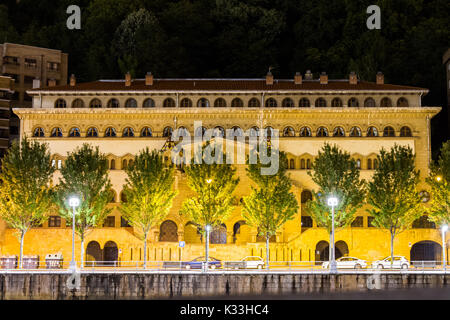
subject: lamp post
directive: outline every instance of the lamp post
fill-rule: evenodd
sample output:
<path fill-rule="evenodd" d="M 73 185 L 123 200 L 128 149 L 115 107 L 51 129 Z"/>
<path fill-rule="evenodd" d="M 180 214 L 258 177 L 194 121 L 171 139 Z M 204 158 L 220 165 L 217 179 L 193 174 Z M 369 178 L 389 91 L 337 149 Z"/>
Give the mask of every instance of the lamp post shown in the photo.
<path fill-rule="evenodd" d="M 211 228 L 211 226 L 209 223 L 205 226 L 206 236 L 205 256 L 205 272 L 208 271 L 209 253 L 209 240 Z M 208 178 L 210 179 L 206 179 L 206 183 L 208 184 L 208 193 L 209 191 L 208 200 L 208 215 L 210 218 L 210 213 L 211 207 L 210 209 L 211 203 L 211 187 L 212 179 Z"/>
<path fill-rule="evenodd" d="M 332 196 L 328 198 L 328 205 L 331 206 L 332 210 L 332 226 L 330 244 L 330 264 L 329 262 L 330 270 L 329 268 L 330 273 L 337 273 L 337 267 L 335 259 L 334 230 L 334 209 L 336 205 L 337 207 L 338 201 L 337 197 Z"/>
<path fill-rule="evenodd" d="M 74 270 L 76 269 L 75 252 L 75 215 L 76 213 L 75 208 L 79 206 L 80 202 L 79 198 L 76 196 L 72 196 L 69 200 L 69 206 L 72 207 L 72 255 L 72 259 L 70 263 L 69 269 Z"/>
<path fill-rule="evenodd" d="M 443 270 L 446 271 L 446 233 L 448 230 L 448 224 L 447 226 L 446 224 L 441 227 L 442 235 L 442 250 Z"/>

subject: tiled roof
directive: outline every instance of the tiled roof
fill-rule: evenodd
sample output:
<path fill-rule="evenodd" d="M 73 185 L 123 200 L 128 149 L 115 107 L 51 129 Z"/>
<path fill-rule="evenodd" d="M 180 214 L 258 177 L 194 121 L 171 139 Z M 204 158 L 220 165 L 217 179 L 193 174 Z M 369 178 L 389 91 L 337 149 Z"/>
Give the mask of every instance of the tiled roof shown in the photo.
<path fill-rule="evenodd" d="M 272 91 L 295 90 L 363 90 L 378 90 L 382 91 L 389 90 L 403 90 L 428 91 L 428 89 L 416 87 L 399 85 L 385 84 L 377 84 L 373 82 L 360 81 L 356 84 L 349 84 L 348 80 L 329 80 L 328 84 L 320 84 L 318 80 L 303 80 L 303 84 L 295 84 L 293 80 L 281 80 L 274 79 L 273 85 L 266 85 L 265 79 L 155 79 L 152 85 L 145 85 L 145 80 L 141 79 L 132 80 L 131 86 L 125 86 L 125 80 L 101 80 L 92 82 L 78 83 L 74 86 L 64 85 L 29 90 L 28 92 L 32 93 L 38 91 L 142 91 Z"/>

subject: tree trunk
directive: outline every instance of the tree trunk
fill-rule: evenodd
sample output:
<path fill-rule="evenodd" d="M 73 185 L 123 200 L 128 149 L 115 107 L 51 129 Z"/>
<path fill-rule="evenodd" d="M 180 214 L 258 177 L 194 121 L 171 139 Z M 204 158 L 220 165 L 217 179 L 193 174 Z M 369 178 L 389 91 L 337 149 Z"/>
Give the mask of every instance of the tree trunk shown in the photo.
<path fill-rule="evenodd" d="M 394 256 L 394 241 L 395 233 L 391 231 L 391 244 L 390 242 L 391 248 L 391 270 L 393 266 Z"/>
<path fill-rule="evenodd" d="M 144 265 L 144 269 L 146 269 L 147 263 L 147 233 L 145 233 L 144 236 Z"/>
<path fill-rule="evenodd" d="M 23 253 L 24 239 L 25 233 L 22 229 L 21 231 L 20 242 L 20 249 L 19 264 L 19 268 L 22 269 L 23 265 Z"/>
<path fill-rule="evenodd" d="M 266 269 L 269 270 L 269 235 L 270 234 L 266 233 Z"/>

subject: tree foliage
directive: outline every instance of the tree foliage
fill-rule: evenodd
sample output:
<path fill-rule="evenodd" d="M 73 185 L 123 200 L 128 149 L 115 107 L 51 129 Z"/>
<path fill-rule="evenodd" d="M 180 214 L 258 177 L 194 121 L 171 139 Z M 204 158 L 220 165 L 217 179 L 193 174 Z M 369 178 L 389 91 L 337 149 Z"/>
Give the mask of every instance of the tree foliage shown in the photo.
<path fill-rule="evenodd" d="M 412 150 L 409 146 L 402 146 L 396 145 L 387 152 L 383 147 L 377 156 L 378 166 L 375 170 L 372 179 L 368 184 L 368 192 L 367 201 L 371 208 L 367 210 L 374 219 L 372 223 L 375 227 L 388 229 L 391 235 L 391 255 L 393 258 L 393 242 L 396 235 L 410 226 L 413 221 L 420 215 L 419 211 L 422 197 L 416 189 L 419 182 L 419 171 L 415 171 L 415 156 Z"/>
<path fill-rule="evenodd" d="M 122 215 L 138 232 L 141 236 L 144 242 L 144 266 L 147 258 L 147 249 L 146 251 L 148 233 L 152 227 L 160 223 L 167 215 L 172 205 L 172 201 L 177 192 L 173 190 L 174 176 L 174 168 L 165 164 L 163 157 L 159 152 L 154 150 L 151 153 L 147 147 L 137 155 L 132 165 L 127 167 L 126 171 L 127 175 L 126 182 L 123 189 L 127 202 L 122 203 L 120 210 Z"/>
<path fill-rule="evenodd" d="M 331 209 L 328 203 L 328 198 L 331 196 L 337 197 L 338 203 L 335 209 L 335 228 L 342 228 L 347 226 L 353 221 L 355 212 L 362 206 L 365 195 L 365 181 L 360 178 L 360 171 L 357 167 L 356 161 L 352 159 L 349 153 L 341 150 L 337 145 L 325 144 L 319 152 L 312 165 L 312 170 L 307 173 L 318 187 L 317 191 L 313 190 L 313 200 L 306 202 L 306 210 L 313 218 L 319 226 L 326 228 L 328 233 L 331 233 L 332 225 L 332 220 Z"/>
<path fill-rule="evenodd" d="M 431 189 L 430 195 L 431 197 L 430 205 L 427 209 L 430 219 L 440 225 L 446 224 L 450 223 L 450 141 L 446 141 L 443 145 L 440 151 L 440 155 L 438 159 L 437 163 L 431 165 L 430 175 L 426 180 Z"/>
<path fill-rule="evenodd" d="M 23 245 L 23 240 L 26 233 L 30 228 L 35 227 L 43 223 L 47 218 L 52 208 L 53 202 L 52 177 L 55 169 L 51 164 L 48 146 L 35 141 L 29 141 L 25 136 L 20 143 L 14 143 L 5 156 L 2 161 L 2 169 L 0 173 L 0 218 L 4 220 L 10 227 L 18 230 L 20 245 L 20 265 L 22 265 Z"/>

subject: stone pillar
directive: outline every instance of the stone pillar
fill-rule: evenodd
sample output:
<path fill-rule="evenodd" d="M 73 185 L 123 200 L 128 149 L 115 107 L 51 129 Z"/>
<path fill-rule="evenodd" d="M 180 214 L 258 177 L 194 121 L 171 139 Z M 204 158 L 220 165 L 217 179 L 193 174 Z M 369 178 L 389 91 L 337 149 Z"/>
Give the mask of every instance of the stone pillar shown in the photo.
<path fill-rule="evenodd" d="M 227 244 L 232 244 L 233 242 L 233 231 L 227 231 Z"/>
<path fill-rule="evenodd" d="M 251 238 L 251 242 L 255 243 L 256 242 L 257 234 L 257 230 L 253 228 L 252 228 L 249 233 Z"/>
<path fill-rule="evenodd" d="M 276 234 L 276 242 L 279 243 L 283 242 L 283 233 L 280 231 L 279 230 Z"/>
<path fill-rule="evenodd" d="M 178 231 L 177 234 L 178 237 L 178 241 L 184 241 L 184 231 Z"/>
<path fill-rule="evenodd" d="M 159 242 L 159 234 L 160 234 L 159 230 L 155 230 L 154 233 L 153 242 L 155 243 Z"/>

